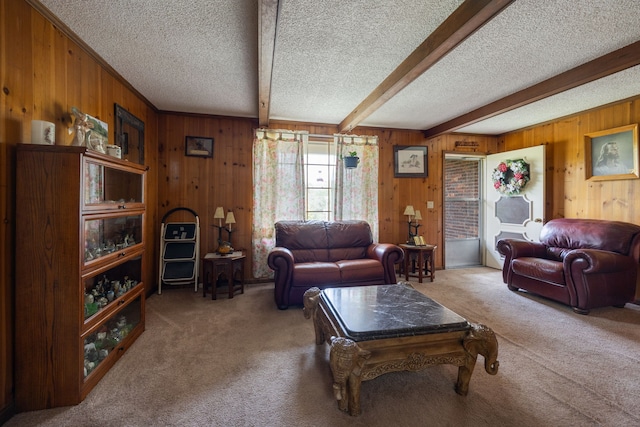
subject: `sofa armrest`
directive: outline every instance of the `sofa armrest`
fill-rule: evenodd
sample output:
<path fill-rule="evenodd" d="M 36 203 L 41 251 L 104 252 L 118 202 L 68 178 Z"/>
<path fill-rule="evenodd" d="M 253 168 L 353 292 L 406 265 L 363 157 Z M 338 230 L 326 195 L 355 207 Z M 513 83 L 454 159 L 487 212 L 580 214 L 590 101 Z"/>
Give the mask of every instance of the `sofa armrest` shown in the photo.
<path fill-rule="evenodd" d="M 628 302 L 632 300 L 635 294 L 638 267 L 634 259 L 630 256 L 623 255 L 613 252 L 595 249 L 576 249 L 567 253 L 563 261 L 563 267 L 568 289 L 570 294 L 573 306 L 581 308 L 590 308 L 584 305 L 591 301 L 597 301 L 612 298 L 615 302 L 611 304 Z"/>
<path fill-rule="evenodd" d="M 289 304 L 289 293 L 292 281 L 293 269 L 295 262 L 294 257 L 291 251 L 284 247 L 276 247 L 271 250 L 268 256 L 268 266 L 274 271 L 275 293 L 275 298 L 277 306 L 281 309 L 287 308 Z"/>
<path fill-rule="evenodd" d="M 564 259 L 565 269 L 569 268 L 574 272 L 580 272 L 583 274 L 606 273 L 611 273 L 636 269 L 636 264 L 632 257 L 623 255 L 613 252 L 596 249 L 576 249 L 567 253 Z"/>
<path fill-rule="evenodd" d="M 385 284 L 395 284 L 397 281 L 395 270 L 395 264 L 403 261 L 404 253 L 400 247 L 396 245 L 387 243 L 375 243 L 368 246 L 366 254 L 368 258 L 380 261 L 383 267 Z"/>
<path fill-rule="evenodd" d="M 511 261 L 517 258 L 524 257 L 547 258 L 547 253 L 546 246 L 538 242 L 533 242 L 516 239 L 502 239 L 497 242 L 496 247 L 497 251 L 505 257 L 503 268 L 503 279 L 504 283 L 508 283 L 508 275 L 510 268 Z"/>

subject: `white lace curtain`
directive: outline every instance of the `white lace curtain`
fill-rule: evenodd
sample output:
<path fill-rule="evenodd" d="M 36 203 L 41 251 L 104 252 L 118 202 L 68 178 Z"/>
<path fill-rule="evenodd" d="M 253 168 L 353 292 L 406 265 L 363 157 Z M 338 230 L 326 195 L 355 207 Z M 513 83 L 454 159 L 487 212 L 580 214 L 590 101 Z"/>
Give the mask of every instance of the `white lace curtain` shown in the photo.
<path fill-rule="evenodd" d="M 273 278 L 273 271 L 268 268 L 267 261 L 268 253 L 275 246 L 274 225 L 277 220 L 303 220 L 305 215 L 305 196 L 304 161 L 303 151 L 308 137 L 308 132 L 280 131 L 257 129 L 253 145 L 253 181 L 254 185 L 252 238 L 253 274 L 255 278 Z"/>
<path fill-rule="evenodd" d="M 378 136 L 359 136 L 335 134 L 334 139 L 337 156 L 335 201 L 334 220 L 365 220 L 370 224 L 374 241 L 378 241 L 379 230 L 378 223 L 378 181 L 379 157 Z M 360 160 L 356 169 L 345 169 L 342 158 L 355 151 Z"/>

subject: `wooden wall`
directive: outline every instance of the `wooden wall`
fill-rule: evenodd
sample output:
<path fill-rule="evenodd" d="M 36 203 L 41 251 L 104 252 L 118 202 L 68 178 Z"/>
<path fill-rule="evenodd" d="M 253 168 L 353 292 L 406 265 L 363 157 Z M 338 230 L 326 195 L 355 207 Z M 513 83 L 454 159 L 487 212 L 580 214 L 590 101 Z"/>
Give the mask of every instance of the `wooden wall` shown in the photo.
<path fill-rule="evenodd" d="M 591 181 L 585 180 L 585 152 L 584 135 L 590 133 L 636 123 L 640 123 L 640 96 L 596 109 L 562 119 L 503 135 L 499 139 L 499 151 L 504 151 L 544 144 L 546 148 L 546 184 L 545 188 L 547 196 L 545 215 L 546 220 L 563 217 L 572 218 L 599 218 L 623 221 L 640 224 L 640 180 Z"/>
<path fill-rule="evenodd" d="M 253 132 L 257 125 L 256 120 L 161 112 L 159 120 L 159 163 L 158 214 L 160 218 L 174 207 L 187 207 L 197 212 L 201 226 L 201 252 L 214 251 L 217 246 L 218 232 L 212 215 L 218 205 L 233 211 L 237 222 L 237 231 L 233 233 L 232 242 L 235 248 L 251 249 L 252 201 L 252 152 Z M 379 136 L 380 150 L 379 191 L 379 240 L 383 242 L 405 242 L 407 233 L 406 217 L 402 214 L 407 204 L 412 204 L 423 213 L 423 225 L 421 232 L 426 240 L 442 247 L 442 214 L 443 208 L 442 169 L 444 152 L 461 152 L 494 153 L 498 144 L 495 137 L 465 135 L 447 135 L 426 141 L 421 131 L 358 127 L 351 134 Z M 428 145 L 428 178 L 394 178 L 394 145 Z M 184 156 L 185 136 L 214 137 L 214 158 L 200 158 Z M 337 132 L 337 126 L 311 123 L 272 121 L 269 127 L 273 129 L 304 130 L 312 134 L 331 135 Z M 192 216 L 185 214 L 181 216 L 171 216 L 170 220 L 188 220 Z M 442 267 L 442 252 L 437 252 L 436 266 Z M 427 201 L 434 201 L 434 209 L 427 209 Z M 460 140 L 474 145 L 458 146 Z M 247 268 L 252 265 L 250 252 Z"/>
<path fill-rule="evenodd" d="M 201 235 L 201 255 L 214 251 L 218 245 L 218 228 L 214 226 L 213 217 L 216 207 L 222 206 L 226 212 L 233 211 L 237 224 L 233 224 L 232 245 L 237 249 L 244 249 L 250 252 L 252 213 L 252 153 L 253 131 L 257 125 L 258 120 L 174 113 L 161 113 L 159 120 L 159 162 L 158 213 L 160 220 L 170 210 L 177 207 L 184 207 L 194 210 L 199 216 Z M 185 157 L 185 136 L 207 137 L 214 138 L 213 158 Z M 165 221 L 193 221 L 193 215 L 185 212 L 177 212 L 168 217 Z M 223 239 L 227 241 L 227 233 L 223 230 Z M 250 259 L 245 266 L 250 271 Z"/>
<path fill-rule="evenodd" d="M 66 132 L 72 123 L 70 112 L 72 105 L 110 124 L 110 138 L 114 138 L 114 103 L 118 103 L 145 122 L 145 160 L 149 167 L 147 199 L 149 203 L 146 232 L 148 237 L 156 236 L 157 212 L 157 113 L 154 108 L 81 45 L 68 37 L 25 0 L 0 1 L 0 207 L 3 211 L 0 226 L 0 363 L 0 424 L 12 413 L 13 391 L 13 296 L 14 282 L 14 252 L 16 219 L 15 214 L 15 148 L 17 143 L 31 141 L 30 122 L 34 119 L 50 121 L 56 123 L 56 144 L 69 145 L 73 138 Z M 147 274 L 144 281 L 152 282 L 157 256 L 151 249 L 145 259 Z"/>

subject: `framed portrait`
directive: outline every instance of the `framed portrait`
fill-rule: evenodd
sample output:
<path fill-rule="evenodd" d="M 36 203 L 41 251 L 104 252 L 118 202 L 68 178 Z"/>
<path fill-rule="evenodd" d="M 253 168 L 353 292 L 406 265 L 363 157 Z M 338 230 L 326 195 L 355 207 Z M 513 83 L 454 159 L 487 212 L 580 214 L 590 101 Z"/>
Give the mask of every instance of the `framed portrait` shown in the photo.
<path fill-rule="evenodd" d="M 213 155 L 213 144 L 214 140 L 213 138 L 186 136 L 185 147 L 185 155 L 189 156 L 211 158 Z"/>
<path fill-rule="evenodd" d="M 585 176 L 587 180 L 596 181 L 611 180 L 634 179 L 640 178 L 639 171 L 638 130 L 638 123 L 602 131 L 585 134 Z"/>
<path fill-rule="evenodd" d="M 394 148 L 394 177 L 406 177 L 411 178 L 428 176 L 427 153 L 427 146 L 400 146 L 396 145 Z"/>

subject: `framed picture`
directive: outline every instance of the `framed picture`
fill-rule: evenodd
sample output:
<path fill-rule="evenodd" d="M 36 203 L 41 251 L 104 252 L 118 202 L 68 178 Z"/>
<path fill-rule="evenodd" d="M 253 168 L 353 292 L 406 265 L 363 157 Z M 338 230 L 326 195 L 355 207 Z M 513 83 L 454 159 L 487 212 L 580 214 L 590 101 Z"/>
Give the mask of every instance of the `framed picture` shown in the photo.
<path fill-rule="evenodd" d="M 585 135 L 585 176 L 587 180 L 596 181 L 630 179 L 640 179 L 639 171 L 638 134 L 638 123 L 602 131 L 591 133 Z"/>
<path fill-rule="evenodd" d="M 213 146 L 214 138 L 209 138 L 201 137 L 187 136 L 185 144 L 185 156 L 203 157 L 210 158 L 213 156 Z"/>
<path fill-rule="evenodd" d="M 144 140 L 145 126 L 144 122 L 132 114 L 123 107 L 116 103 L 114 104 L 115 120 L 115 139 L 114 144 L 121 148 L 121 158 L 127 160 L 140 164 L 144 164 Z"/>
<path fill-rule="evenodd" d="M 406 177 L 411 178 L 428 176 L 427 159 L 427 146 L 394 146 L 394 162 L 395 166 L 394 171 L 394 177 Z"/>

